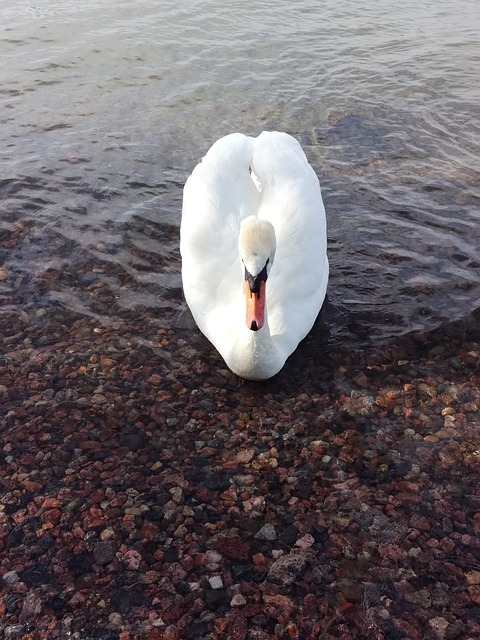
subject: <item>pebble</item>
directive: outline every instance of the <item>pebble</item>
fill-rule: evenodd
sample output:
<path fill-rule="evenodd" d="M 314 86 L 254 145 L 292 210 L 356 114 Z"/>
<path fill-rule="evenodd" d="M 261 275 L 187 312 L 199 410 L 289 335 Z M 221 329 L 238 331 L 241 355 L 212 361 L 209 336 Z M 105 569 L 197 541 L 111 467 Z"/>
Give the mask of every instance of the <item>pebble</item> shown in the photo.
<path fill-rule="evenodd" d="M 263 525 L 260 530 L 256 533 L 255 538 L 259 540 L 269 541 L 273 541 L 277 539 L 277 533 L 274 526 L 270 523 L 266 523 L 268 524 Z"/>
<path fill-rule="evenodd" d="M 8 625 L 4 627 L 4 640 L 23 640 L 24 636 L 24 624 L 14 624 L 12 625 Z"/>
<path fill-rule="evenodd" d="M 109 563 L 114 559 L 116 551 L 115 544 L 109 541 L 103 541 L 95 544 L 93 551 L 94 560 L 97 564 L 101 565 L 105 565 Z"/>
<path fill-rule="evenodd" d="M 424 589 L 410 593 L 405 593 L 405 599 L 410 603 L 418 605 L 425 609 L 431 608 L 431 595 L 429 591 Z"/>
<path fill-rule="evenodd" d="M 101 534 L 100 532 L 100 537 L 102 541 L 110 540 L 111 539 L 115 538 L 115 532 L 113 528 L 109 527 L 105 528 L 107 529 L 102 530 Z"/>
<path fill-rule="evenodd" d="M 232 598 L 229 604 L 233 607 L 238 607 L 243 606 L 248 602 L 242 594 L 235 594 Z"/>
<path fill-rule="evenodd" d="M 123 620 L 121 614 L 117 612 L 114 612 L 110 614 L 108 619 L 110 624 L 114 627 L 119 627 L 123 624 Z"/>
<path fill-rule="evenodd" d="M 480 571 L 476 570 L 472 570 L 466 573 L 466 580 L 468 585 L 480 585 Z"/>
<path fill-rule="evenodd" d="M 206 554 L 206 558 L 208 563 L 220 564 L 222 562 L 223 558 L 221 554 L 214 550 L 207 550 Z"/>
<path fill-rule="evenodd" d="M 181 487 L 174 487 L 169 490 L 173 500 L 176 504 L 182 504 L 184 500 L 183 495 L 183 491 Z"/>
<path fill-rule="evenodd" d="M 301 549 L 306 549 L 312 546 L 315 542 L 315 541 L 314 537 L 310 534 L 306 534 L 300 538 L 296 541 L 295 546 Z"/>
<path fill-rule="evenodd" d="M 138 551 L 132 550 L 128 550 L 124 555 L 122 559 L 128 570 L 134 571 L 138 571 L 139 568 L 142 561 L 142 556 Z"/>
<path fill-rule="evenodd" d="M 468 592 L 472 601 L 473 602 L 477 605 L 480 606 L 480 585 L 476 584 L 467 587 Z"/>
<path fill-rule="evenodd" d="M 19 622 L 24 623 L 31 620 L 36 616 L 41 613 L 42 609 L 42 598 L 35 590 L 27 594 L 23 602 L 22 608 L 19 617 Z"/>
<path fill-rule="evenodd" d="M 20 581 L 20 578 L 16 570 L 12 570 L 3 574 L 2 579 L 4 583 L 7 587 L 11 587 L 16 583 Z"/>
<path fill-rule="evenodd" d="M 242 449 L 237 453 L 236 458 L 237 462 L 239 462 L 245 464 L 249 463 L 254 457 L 255 453 L 253 449 Z"/>
<path fill-rule="evenodd" d="M 210 585 L 212 589 L 218 590 L 219 589 L 223 589 L 224 585 L 223 581 L 221 577 L 222 576 L 213 576 L 208 579 Z"/>
<path fill-rule="evenodd" d="M 480 517 L 475 498 L 479 481 L 477 412 L 480 405 L 477 363 L 465 355 L 479 352 L 478 342 L 454 334 L 447 340 L 432 336 L 404 349 L 400 338 L 391 345 L 392 353 L 372 348 L 357 357 L 338 348 L 318 351 L 314 341 L 299 347 L 279 377 L 265 384 L 243 383 L 230 374 L 214 353 L 205 356 L 203 338 L 194 332 L 165 328 L 153 312 L 135 308 L 134 314 L 121 309 L 112 324 L 77 316 L 57 322 L 64 312 L 48 307 L 48 329 L 30 313 L 27 327 L 12 321 L 5 332 L 8 359 L 0 357 L 0 451 L 6 464 L 0 466 L 0 538 L 4 596 L 0 601 L 0 637 L 49 640 L 60 635 L 146 638 L 221 637 L 243 640 L 269 640 L 272 634 L 291 639 L 338 636 L 350 640 L 368 635 L 431 640 L 466 640 L 479 634 L 475 613 L 480 603 L 480 572 L 475 563 Z M 98 289 L 81 289 L 79 296 L 106 295 L 109 285 Z M 130 287 L 129 274 L 111 273 Z"/>
<path fill-rule="evenodd" d="M 428 623 L 430 626 L 436 633 L 439 640 L 444 640 L 446 635 L 446 631 L 449 625 L 449 621 L 444 618 L 440 617 L 434 617 L 429 620 Z"/>
<path fill-rule="evenodd" d="M 290 553 L 274 561 L 269 570 L 268 577 L 271 581 L 277 583 L 283 587 L 287 587 L 293 583 L 297 577 L 304 569 L 306 565 L 306 559 L 304 555 L 300 553 Z"/>

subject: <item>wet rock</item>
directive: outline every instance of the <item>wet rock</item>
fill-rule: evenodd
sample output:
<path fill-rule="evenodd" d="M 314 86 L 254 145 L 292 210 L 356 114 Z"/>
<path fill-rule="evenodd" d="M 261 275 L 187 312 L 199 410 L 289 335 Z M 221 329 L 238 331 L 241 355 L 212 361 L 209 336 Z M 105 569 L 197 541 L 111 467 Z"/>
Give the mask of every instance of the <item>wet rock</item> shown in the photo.
<path fill-rule="evenodd" d="M 145 606 L 151 606 L 151 599 L 147 596 L 138 588 L 132 589 L 127 588 L 115 590 L 111 593 L 110 599 L 116 611 L 122 614 L 126 614 L 131 611 L 134 607 Z"/>
<path fill-rule="evenodd" d="M 296 541 L 295 546 L 301 549 L 306 549 L 312 546 L 315 542 L 315 538 L 310 534 L 306 534 L 300 538 Z"/>
<path fill-rule="evenodd" d="M 446 632 L 448 625 L 449 627 L 449 622 L 445 618 L 439 617 L 434 617 L 428 621 L 429 626 L 434 630 L 439 640 L 445 640 Z"/>
<path fill-rule="evenodd" d="M 181 487 L 174 487 L 169 490 L 169 491 L 172 496 L 173 501 L 177 504 L 182 504 L 184 500 L 183 495 L 183 491 Z"/>
<path fill-rule="evenodd" d="M 445 635 L 445 640 L 462 640 L 466 637 L 467 629 L 465 623 L 461 620 L 455 620 L 454 622 L 450 623 L 446 630 Z"/>
<path fill-rule="evenodd" d="M 240 537 L 231 535 L 225 535 L 221 534 L 210 541 L 210 543 L 214 549 L 223 555 L 235 560 L 247 560 L 251 555 L 251 544 L 241 539 Z"/>
<path fill-rule="evenodd" d="M 19 617 L 20 623 L 24 623 L 34 618 L 41 613 L 42 609 L 42 598 L 37 592 L 33 591 L 26 595 L 22 607 Z"/>
<path fill-rule="evenodd" d="M 223 491 L 230 487 L 230 474 L 227 472 L 220 471 L 216 472 L 209 472 L 205 475 L 204 479 L 204 483 L 209 490 L 216 491 L 218 490 Z"/>
<path fill-rule="evenodd" d="M 236 458 L 237 462 L 244 463 L 244 464 L 248 463 L 254 458 L 255 454 L 254 450 L 252 449 L 242 449 L 237 453 Z"/>
<path fill-rule="evenodd" d="M 227 627 L 228 631 L 228 635 L 229 639 L 234 640 L 246 640 L 248 632 L 248 623 L 246 619 L 241 615 L 235 615 L 231 616 Z"/>
<path fill-rule="evenodd" d="M 262 582 L 265 576 L 263 571 L 258 571 L 249 565 L 234 565 L 232 568 L 232 574 L 236 580 L 243 580 L 249 582 Z"/>
<path fill-rule="evenodd" d="M 163 559 L 164 561 L 169 563 L 176 562 L 179 558 L 179 551 L 177 547 L 172 546 L 167 549 L 166 550 L 163 555 Z"/>
<path fill-rule="evenodd" d="M 133 571 L 138 571 L 139 568 L 142 561 L 142 556 L 138 551 L 134 550 L 128 550 L 124 555 L 122 559 L 128 570 Z"/>
<path fill-rule="evenodd" d="M 206 553 L 206 558 L 208 563 L 220 564 L 222 562 L 223 558 L 221 554 L 214 550 L 208 550 Z"/>
<path fill-rule="evenodd" d="M 221 576 L 213 576 L 208 580 L 212 589 L 223 589 L 224 585 Z"/>
<path fill-rule="evenodd" d="M 472 570 L 466 573 L 466 580 L 468 585 L 480 585 L 480 571 L 476 570 Z"/>
<path fill-rule="evenodd" d="M 282 594 L 270 595 L 266 594 L 262 597 L 266 606 L 267 612 L 271 612 L 272 616 L 277 619 L 280 617 L 284 620 L 288 620 L 295 608 L 295 602 L 290 598 Z"/>
<path fill-rule="evenodd" d="M 32 565 L 19 572 L 19 576 L 22 582 L 26 583 L 30 587 L 34 587 L 47 584 L 50 582 L 51 576 L 49 572 L 43 567 L 36 565 Z"/>
<path fill-rule="evenodd" d="M 291 525 L 282 530 L 278 537 L 279 541 L 280 542 L 288 546 L 293 546 L 296 540 L 297 540 L 298 532 L 297 528 L 293 525 Z"/>
<path fill-rule="evenodd" d="M 268 579 L 284 587 L 286 587 L 292 584 L 305 568 L 306 564 L 306 557 L 301 553 L 292 553 L 281 557 L 272 564 L 268 573 Z"/>
<path fill-rule="evenodd" d="M 277 539 L 277 534 L 275 528 L 271 523 L 267 523 L 256 533 L 255 538 L 259 540 L 269 541 L 273 541 Z"/>
<path fill-rule="evenodd" d="M 467 590 L 473 603 L 480 606 L 480 584 L 473 584 L 475 585 L 468 586 Z"/>
<path fill-rule="evenodd" d="M 234 607 L 238 607 L 243 606 L 247 603 L 247 601 L 243 595 L 239 593 L 233 596 L 231 601 L 230 602 L 230 606 Z"/>
<path fill-rule="evenodd" d="M 405 593 L 405 600 L 411 603 L 422 607 L 423 608 L 427 609 L 431 607 L 431 595 L 429 591 L 425 589 L 409 593 Z"/>
<path fill-rule="evenodd" d="M 19 624 L 9 625 L 4 627 L 4 640 L 22 640 L 24 633 L 24 626 Z"/>
<path fill-rule="evenodd" d="M 116 548 L 114 543 L 110 541 L 103 541 L 95 544 L 93 551 L 94 562 L 100 565 L 104 565 L 109 564 L 113 560 L 115 556 Z"/>
<path fill-rule="evenodd" d="M 16 583 L 20 581 L 20 578 L 17 572 L 12 570 L 7 572 L 3 575 L 2 579 L 4 583 L 7 587 L 11 587 Z"/>
<path fill-rule="evenodd" d="M 229 603 L 229 599 L 227 594 L 224 589 L 208 589 L 205 593 L 205 601 L 208 607 L 213 610 L 216 611 L 226 608 Z"/>

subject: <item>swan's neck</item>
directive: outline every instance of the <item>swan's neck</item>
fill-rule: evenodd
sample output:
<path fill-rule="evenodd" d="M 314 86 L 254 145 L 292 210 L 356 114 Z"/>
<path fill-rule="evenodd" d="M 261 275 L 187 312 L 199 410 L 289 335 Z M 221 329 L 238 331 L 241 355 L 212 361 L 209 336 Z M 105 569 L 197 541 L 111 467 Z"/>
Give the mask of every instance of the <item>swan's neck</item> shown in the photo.
<path fill-rule="evenodd" d="M 263 327 L 258 331 L 252 331 L 244 324 L 241 331 L 238 332 L 236 341 L 232 350 L 230 367 L 238 375 L 244 378 L 254 380 L 260 380 L 270 378 L 280 370 L 284 363 L 284 359 L 278 350 L 270 332 L 267 313 L 265 315 L 265 322 Z"/>

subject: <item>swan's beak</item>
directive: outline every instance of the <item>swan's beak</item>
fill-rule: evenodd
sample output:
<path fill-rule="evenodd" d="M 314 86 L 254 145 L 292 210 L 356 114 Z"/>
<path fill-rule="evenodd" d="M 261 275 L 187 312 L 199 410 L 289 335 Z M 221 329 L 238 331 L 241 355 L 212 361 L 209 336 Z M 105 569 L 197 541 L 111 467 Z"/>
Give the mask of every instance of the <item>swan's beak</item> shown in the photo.
<path fill-rule="evenodd" d="M 261 280 L 259 285 L 259 289 L 256 293 L 251 291 L 249 282 L 245 281 L 244 286 L 244 290 L 246 306 L 246 321 L 247 327 L 253 331 L 261 329 L 264 323 L 265 303 L 265 288 L 266 284 L 265 280 Z"/>

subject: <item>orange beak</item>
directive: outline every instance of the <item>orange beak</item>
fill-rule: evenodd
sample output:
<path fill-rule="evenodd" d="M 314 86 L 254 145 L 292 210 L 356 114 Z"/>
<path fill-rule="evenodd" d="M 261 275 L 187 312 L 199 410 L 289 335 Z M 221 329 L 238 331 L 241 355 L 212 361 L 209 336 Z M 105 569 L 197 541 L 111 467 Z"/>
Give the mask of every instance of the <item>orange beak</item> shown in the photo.
<path fill-rule="evenodd" d="M 260 282 L 260 289 L 258 293 L 252 293 L 249 284 L 246 280 L 244 286 L 244 290 L 246 306 L 246 323 L 248 328 L 254 331 L 261 329 L 264 323 L 265 303 L 265 288 L 266 284 L 264 280 Z"/>

